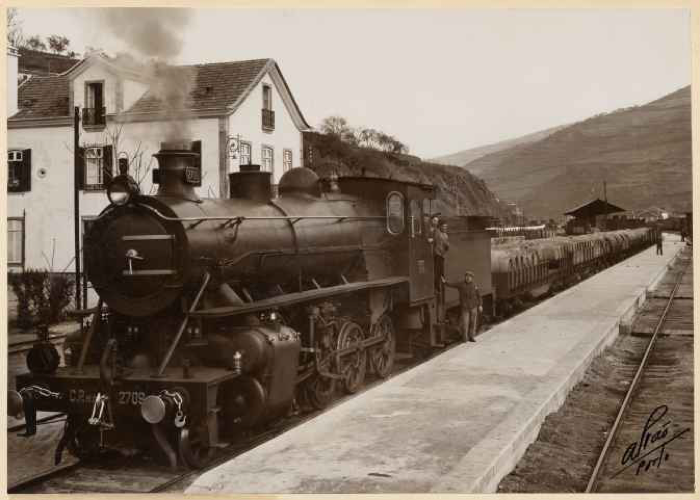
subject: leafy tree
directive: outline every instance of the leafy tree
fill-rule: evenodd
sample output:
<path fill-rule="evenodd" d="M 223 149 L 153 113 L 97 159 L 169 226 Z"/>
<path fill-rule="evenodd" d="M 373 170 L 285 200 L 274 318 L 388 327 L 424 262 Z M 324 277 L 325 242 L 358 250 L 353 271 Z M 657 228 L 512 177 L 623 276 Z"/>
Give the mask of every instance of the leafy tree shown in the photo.
<path fill-rule="evenodd" d="M 48 37 L 48 43 L 50 48 L 54 53 L 59 54 L 66 50 L 70 43 L 69 39 L 67 37 L 54 34 Z"/>
<path fill-rule="evenodd" d="M 41 39 L 38 35 L 34 35 L 25 41 L 25 46 L 33 50 L 40 50 L 45 51 L 47 48 L 46 44 Z"/>

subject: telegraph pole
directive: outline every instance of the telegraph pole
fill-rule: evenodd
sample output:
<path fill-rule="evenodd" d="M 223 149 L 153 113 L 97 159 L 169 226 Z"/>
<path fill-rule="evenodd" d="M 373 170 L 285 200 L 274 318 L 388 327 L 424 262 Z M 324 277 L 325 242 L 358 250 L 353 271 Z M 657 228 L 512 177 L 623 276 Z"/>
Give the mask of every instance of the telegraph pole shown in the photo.
<path fill-rule="evenodd" d="M 608 213 L 607 212 L 608 208 L 607 191 L 607 184 L 605 179 L 604 178 L 603 184 L 604 192 L 605 212 L 604 211 L 603 217 L 604 225 L 603 230 L 607 230 L 607 217 Z"/>
<path fill-rule="evenodd" d="M 80 248 L 80 189 L 80 175 L 79 168 L 80 164 L 79 139 L 80 108 L 76 106 L 74 109 L 74 143 L 73 147 L 74 151 L 74 220 L 75 266 L 75 282 L 76 304 L 76 309 L 81 309 L 81 271 Z"/>

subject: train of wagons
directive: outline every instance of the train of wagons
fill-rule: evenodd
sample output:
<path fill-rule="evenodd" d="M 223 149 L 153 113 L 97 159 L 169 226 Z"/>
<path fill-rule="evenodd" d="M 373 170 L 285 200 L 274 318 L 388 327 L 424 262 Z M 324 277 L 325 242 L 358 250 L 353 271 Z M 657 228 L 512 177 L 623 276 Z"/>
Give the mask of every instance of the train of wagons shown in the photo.
<path fill-rule="evenodd" d="M 493 245 L 491 257 L 492 274 L 495 302 L 494 306 L 497 314 L 506 315 L 518 308 L 524 299 L 535 298 L 565 287 L 592 273 L 616 263 L 653 244 L 658 236 L 657 231 L 651 228 L 636 228 L 574 236 L 559 236 L 541 239 L 523 240 L 506 239 Z"/>
<path fill-rule="evenodd" d="M 200 467 L 214 451 L 244 433 L 285 415 L 296 407 L 324 408 L 340 390 L 356 393 L 369 375 L 384 378 L 391 373 L 397 350 L 428 349 L 444 342 L 447 312 L 457 304 L 456 290 L 435 290 L 432 251 L 427 232 L 435 191 L 434 186 L 387 179 L 356 177 L 321 179 L 309 168 L 293 168 L 284 174 L 273 197 L 270 173 L 249 165 L 230 175 L 230 199 L 201 199 L 193 189 L 199 182 L 198 157 L 184 141 L 162 143 L 153 177 L 159 188 L 154 196 L 143 195 L 124 168 L 106 189 L 110 202 L 84 237 L 84 257 L 88 276 L 99 297 L 97 307 L 82 312 L 87 328 L 68 344 L 72 361 L 63 367 L 52 343 L 37 342 L 27 355 L 28 372 L 17 377 L 17 391 L 9 391 L 8 414 L 25 417 L 27 436 L 36 433 L 36 411 L 64 412 L 68 417 L 55 453 L 57 464 L 66 450 L 79 457 L 89 457 L 106 447 L 132 451 L 148 449 L 172 466 Z M 477 217 L 452 217 L 448 219 L 451 247 L 446 260 L 447 280 L 461 280 L 466 269 L 473 271 L 487 310 L 550 279 L 567 279 L 584 266 L 618 258 L 643 245 L 634 232 L 591 239 L 544 240 L 528 247 L 526 252 L 504 246 L 492 252 L 491 235 Z"/>

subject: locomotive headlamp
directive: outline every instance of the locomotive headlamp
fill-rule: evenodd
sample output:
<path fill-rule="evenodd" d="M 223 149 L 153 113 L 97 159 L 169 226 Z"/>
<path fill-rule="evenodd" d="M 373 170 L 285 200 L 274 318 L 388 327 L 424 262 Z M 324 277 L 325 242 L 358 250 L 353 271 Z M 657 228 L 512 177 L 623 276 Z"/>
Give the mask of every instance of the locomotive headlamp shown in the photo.
<path fill-rule="evenodd" d="M 107 195 L 111 203 L 118 206 L 122 206 L 128 204 L 134 196 L 140 194 L 139 188 L 134 179 L 127 175 L 119 175 L 112 180 L 107 189 Z"/>

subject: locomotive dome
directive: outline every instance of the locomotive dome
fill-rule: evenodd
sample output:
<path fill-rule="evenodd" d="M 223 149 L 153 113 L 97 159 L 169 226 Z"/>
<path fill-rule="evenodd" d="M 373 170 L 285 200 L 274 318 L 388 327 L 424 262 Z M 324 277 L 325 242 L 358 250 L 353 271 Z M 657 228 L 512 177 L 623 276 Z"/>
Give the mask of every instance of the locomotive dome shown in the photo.
<path fill-rule="evenodd" d="M 279 182 L 278 189 L 279 194 L 304 193 L 318 197 L 321 193 L 319 176 L 311 169 L 303 167 L 298 167 L 291 169 L 283 175 Z"/>

